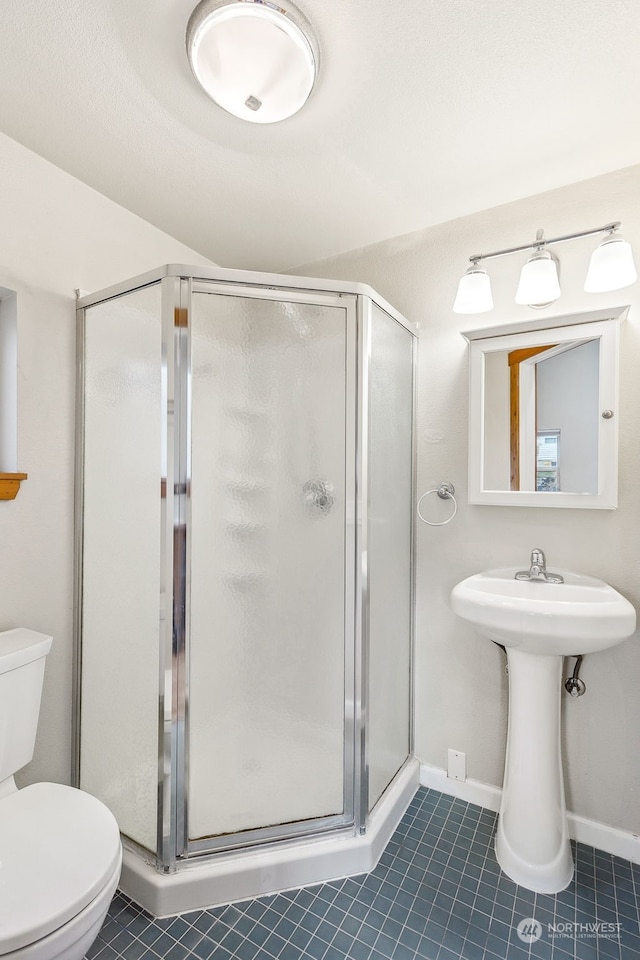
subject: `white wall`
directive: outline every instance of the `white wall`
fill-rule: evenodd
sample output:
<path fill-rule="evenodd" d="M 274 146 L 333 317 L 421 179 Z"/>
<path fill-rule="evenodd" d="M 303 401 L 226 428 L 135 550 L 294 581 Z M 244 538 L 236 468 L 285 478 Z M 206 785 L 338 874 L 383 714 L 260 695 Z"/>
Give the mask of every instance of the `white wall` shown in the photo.
<path fill-rule="evenodd" d="M 17 472 L 17 426 L 16 417 L 17 395 L 17 298 L 15 293 L 0 286 L 0 471 L 8 473 Z"/>
<path fill-rule="evenodd" d="M 418 532 L 417 753 L 423 761 L 445 768 L 447 747 L 466 752 L 469 777 L 501 784 L 506 731 L 507 689 L 500 650 L 481 639 L 450 612 L 447 598 L 456 581 L 488 566 L 526 564 L 532 546 L 545 549 L 550 566 L 582 571 L 607 579 L 637 605 L 640 601 L 640 445 L 638 438 L 640 331 L 640 285 L 610 294 L 587 295 L 582 288 L 593 239 L 585 238 L 559 247 L 563 295 L 558 302 L 535 316 L 546 316 L 626 303 L 633 304 L 621 336 L 620 474 L 618 511 L 595 511 L 476 506 L 467 505 L 467 430 L 468 372 L 467 347 L 459 330 L 533 317 L 531 310 L 512 303 L 523 257 L 506 257 L 490 263 L 496 309 L 488 316 L 460 317 L 451 312 L 457 282 L 473 252 L 499 249 L 533 240 L 538 226 L 550 237 L 593 227 L 619 219 L 640 260 L 640 167 L 633 167 L 289 271 L 368 282 L 422 328 L 418 407 L 418 483 L 420 492 L 446 479 L 455 483 L 460 509 L 453 523 L 440 527 L 420 527 Z M 640 647 L 636 638 L 609 651 L 585 657 L 581 673 L 589 690 L 580 700 L 563 699 L 565 765 L 569 807 L 578 814 L 640 833 Z"/>
<path fill-rule="evenodd" d="M 0 503 L 0 630 L 22 625 L 54 635 L 54 645 L 48 661 L 35 759 L 22 776 L 22 781 L 44 779 L 68 782 L 70 766 L 73 582 L 73 511 L 75 344 L 75 288 L 91 292 L 167 262 L 210 262 L 8 138 L 0 134 L 0 286 L 17 291 L 18 377 L 18 470 L 29 473 L 15 501 Z"/>

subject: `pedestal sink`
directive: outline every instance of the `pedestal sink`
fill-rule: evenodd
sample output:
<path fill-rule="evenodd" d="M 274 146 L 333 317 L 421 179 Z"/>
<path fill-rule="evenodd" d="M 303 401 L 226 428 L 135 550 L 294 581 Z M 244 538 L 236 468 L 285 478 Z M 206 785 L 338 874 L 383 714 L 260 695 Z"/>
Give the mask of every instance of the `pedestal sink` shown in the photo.
<path fill-rule="evenodd" d="M 484 571 L 458 583 L 451 593 L 451 607 L 457 615 L 473 624 L 481 635 L 506 647 L 509 672 L 509 716 L 504 780 L 496 840 L 496 855 L 502 870 L 517 883 L 539 893 L 555 893 L 567 887 L 573 876 L 573 864 L 568 835 L 560 743 L 560 700 L 563 657 L 596 652 L 618 644 L 634 633 L 636 620 L 635 610 L 627 600 L 603 581 L 583 575 L 562 571 L 563 583 L 516 579 L 517 567 Z"/>

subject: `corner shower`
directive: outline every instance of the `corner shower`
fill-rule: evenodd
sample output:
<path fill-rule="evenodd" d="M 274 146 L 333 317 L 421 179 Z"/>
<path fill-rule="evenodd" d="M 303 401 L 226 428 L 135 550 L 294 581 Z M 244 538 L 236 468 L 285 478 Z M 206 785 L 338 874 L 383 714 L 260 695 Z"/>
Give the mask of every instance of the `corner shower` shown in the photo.
<path fill-rule="evenodd" d="M 123 889 L 157 915 L 369 869 L 418 784 L 412 741 L 414 410 L 415 327 L 368 287 L 360 284 L 217 269 L 169 265 L 78 301 L 78 337 L 75 783 L 107 803 L 117 817 L 126 847 Z"/>

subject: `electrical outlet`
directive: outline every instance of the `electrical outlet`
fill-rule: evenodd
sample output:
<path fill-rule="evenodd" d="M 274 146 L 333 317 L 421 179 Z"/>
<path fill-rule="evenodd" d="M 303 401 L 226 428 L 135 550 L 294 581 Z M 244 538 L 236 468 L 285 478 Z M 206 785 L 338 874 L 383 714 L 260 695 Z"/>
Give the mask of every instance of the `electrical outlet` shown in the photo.
<path fill-rule="evenodd" d="M 447 774 L 448 778 L 464 781 L 466 780 L 466 754 L 452 749 L 448 749 L 448 763 Z"/>

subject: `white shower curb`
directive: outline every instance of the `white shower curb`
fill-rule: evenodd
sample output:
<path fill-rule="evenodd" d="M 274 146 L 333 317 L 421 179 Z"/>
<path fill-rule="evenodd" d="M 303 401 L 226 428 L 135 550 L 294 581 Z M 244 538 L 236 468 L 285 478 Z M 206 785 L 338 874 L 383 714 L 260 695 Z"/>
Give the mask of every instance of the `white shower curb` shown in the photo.
<path fill-rule="evenodd" d="M 385 792 L 372 812 L 365 835 L 326 837 L 283 845 L 274 845 L 268 850 L 238 852 L 203 862 L 186 864 L 173 874 L 159 874 L 152 863 L 144 861 L 138 853 L 125 849 L 120 886 L 122 891 L 156 917 L 163 917 L 369 872 L 374 868 L 418 788 L 420 768 L 417 759 L 408 762 Z"/>

